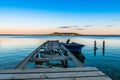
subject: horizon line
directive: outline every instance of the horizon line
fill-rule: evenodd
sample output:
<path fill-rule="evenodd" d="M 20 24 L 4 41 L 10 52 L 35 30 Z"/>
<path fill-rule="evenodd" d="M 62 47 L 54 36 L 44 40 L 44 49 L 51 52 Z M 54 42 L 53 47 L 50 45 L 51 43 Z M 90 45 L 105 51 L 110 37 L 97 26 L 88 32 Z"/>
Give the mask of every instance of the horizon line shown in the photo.
<path fill-rule="evenodd" d="M 48 34 L 0 34 L 0 36 L 31 36 L 29 35 L 33 36 L 37 36 L 44 35 L 44 36 L 47 35 L 53 34 L 52 33 Z M 93 35 L 98 36 L 120 36 L 120 34 L 81 34 L 77 33 L 78 35 L 83 36 L 93 36 L 91 35 L 95 36 Z M 53 36 L 55 35 L 51 35 Z M 76 36 L 75 34 L 74 36 Z M 68 36 L 69 36 L 69 35 L 68 34 Z"/>

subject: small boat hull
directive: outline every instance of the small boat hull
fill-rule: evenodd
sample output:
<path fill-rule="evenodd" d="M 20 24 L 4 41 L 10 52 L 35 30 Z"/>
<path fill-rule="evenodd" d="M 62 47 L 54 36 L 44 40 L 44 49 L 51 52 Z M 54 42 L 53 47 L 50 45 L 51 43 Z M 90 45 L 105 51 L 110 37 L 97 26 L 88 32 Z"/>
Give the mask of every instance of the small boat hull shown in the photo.
<path fill-rule="evenodd" d="M 64 46 L 70 50 L 79 51 L 83 50 L 82 49 L 85 45 L 72 42 L 73 43 L 65 44 L 64 42 Z"/>
<path fill-rule="evenodd" d="M 84 63 L 85 57 L 82 52 L 83 51 L 76 51 L 70 50 L 74 55 L 75 57 L 79 59 L 82 63 Z"/>
<path fill-rule="evenodd" d="M 77 58 L 83 63 L 84 63 L 85 57 L 82 53 L 82 49 L 85 45 L 72 42 L 72 43 L 67 44 L 65 43 L 64 42 L 64 46 L 72 52 L 75 56 Z"/>

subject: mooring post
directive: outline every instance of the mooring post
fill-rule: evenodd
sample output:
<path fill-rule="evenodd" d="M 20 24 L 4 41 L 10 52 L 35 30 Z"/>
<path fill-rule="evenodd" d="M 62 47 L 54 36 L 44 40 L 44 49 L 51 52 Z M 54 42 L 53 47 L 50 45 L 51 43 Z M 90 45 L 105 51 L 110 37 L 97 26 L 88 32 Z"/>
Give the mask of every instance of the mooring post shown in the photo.
<path fill-rule="evenodd" d="M 64 60 L 61 60 L 61 62 L 64 69 L 65 67 L 65 65 Z"/>
<path fill-rule="evenodd" d="M 96 41 L 94 41 L 94 49 L 96 49 Z"/>
<path fill-rule="evenodd" d="M 38 54 L 34 57 L 37 58 L 39 57 L 38 50 L 36 50 L 36 54 Z M 39 61 L 35 61 L 35 64 L 38 65 L 39 63 Z"/>
<path fill-rule="evenodd" d="M 97 48 L 96 45 L 96 41 L 94 41 L 94 56 L 96 56 L 96 52 Z"/>
<path fill-rule="evenodd" d="M 38 58 L 39 56 L 38 51 L 37 54 L 35 57 Z"/>
<path fill-rule="evenodd" d="M 68 66 L 68 60 L 65 60 L 65 64 L 64 68 L 67 68 Z M 67 53 L 66 49 L 65 51 L 64 49 L 64 55 L 67 56 L 68 56 Z"/>
<path fill-rule="evenodd" d="M 105 54 L 105 41 L 103 41 L 103 57 Z"/>

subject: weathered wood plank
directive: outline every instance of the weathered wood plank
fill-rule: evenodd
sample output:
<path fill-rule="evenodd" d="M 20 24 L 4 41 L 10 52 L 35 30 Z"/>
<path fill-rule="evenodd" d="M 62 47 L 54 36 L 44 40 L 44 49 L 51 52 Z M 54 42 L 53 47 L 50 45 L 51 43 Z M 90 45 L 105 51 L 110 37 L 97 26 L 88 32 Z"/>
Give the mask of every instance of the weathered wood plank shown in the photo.
<path fill-rule="evenodd" d="M 35 65 L 35 68 L 50 68 L 50 66 L 39 65 Z"/>
<path fill-rule="evenodd" d="M 42 68 L 42 69 L 46 68 L 47 70 L 47 68 L 54 69 L 60 69 L 60 67 L 49 66 L 39 65 L 35 65 L 35 68 Z"/>
<path fill-rule="evenodd" d="M 99 77 L 85 77 L 77 78 L 74 80 L 113 80 L 111 79 L 107 76 L 101 76 Z"/>
<path fill-rule="evenodd" d="M 51 79 L 41 79 L 44 80 L 113 80 L 106 76 L 101 76 L 99 77 L 86 77 L 74 78 L 63 78 Z M 41 80 L 39 79 L 28 79 L 31 80 Z M 26 80 L 28 80 L 27 78 Z"/>
<path fill-rule="evenodd" d="M 68 54 L 69 58 L 70 56 L 73 61 L 76 67 L 81 67 L 85 65 L 81 64 L 83 63 L 79 61 L 81 60 L 79 60 L 66 48 L 63 44 L 62 42 L 61 44 L 62 48 L 67 51 L 67 56 Z"/>
<path fill-rule="evenodd" d="M 105 76 L 105 74 L 100 71 L 97 71 L 93 72 L 69 72 L 65 73 L 67 72 L 61 73 L 40 73 L 42 74 L 38 73 L 34 73 L 33 75 L 33 73 L 29 74 L 0 74 L 0 79 L 49 79 L 62 78 L 74 78 L 87 77 L 96 77 Z"/>
<path fill-rule="evenodd" d="M 73 78 L 58 78 L 56 79 L 41 79 L 43 80 L 76 80 Z M 39 79 L 29 79 L 30 80 L 41 80 Z M 25 80 L 29 80 L 27 79 L 25 79 Z"/>
<path fill-rule="evenodd" d="M 34 59 L 29 61 L 44 61 L 57 60 L 66 60 L 71 59 L 67 56 L 62 56 L 56 57 L 52 56 L 48 58 L 32 58 Z"/>
<path fill-rule="evenodd" d="M 10 73 L 15 74 L 22 73 L 20 74 L 25 73 L 56 73 L 60 72 L 58 73 L 63 72 L 87 72 L 94 71 L 98 71 L 98 69 L 94 67 L 82 67 L 78 68 L 67 68 L 53 69 L 49 68 L 51 69 L 14 69 L 4 70 L 0 70 L 0 74 L 12 74 Z"/>
<path fill-rule="evenodd" d="M 17 65 L 16 64 L 15 69 L 19 69 L 24 68 L 25 65 L 29 62 L 30 58 L 32 58 L 39 50 L 44 44 L 48 42 L 47 40 L 46 42 L 41 45 L 37 48 L 24 59 Z"/>

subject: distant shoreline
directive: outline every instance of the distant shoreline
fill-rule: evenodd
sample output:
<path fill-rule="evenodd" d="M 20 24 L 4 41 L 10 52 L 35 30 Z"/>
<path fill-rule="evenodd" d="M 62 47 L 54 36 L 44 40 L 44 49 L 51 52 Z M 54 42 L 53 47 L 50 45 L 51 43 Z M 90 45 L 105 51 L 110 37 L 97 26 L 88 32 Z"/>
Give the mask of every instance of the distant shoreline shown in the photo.
<path fill-rule="evenodd" d="M 63 33 L 59 32 L 53 32 L 55 33 L 45 34 L 0 34 L 0 36 L 120 36 L 120 35 L 106 34 L 104 35 L 100 34 L 102 35 L 93 34 L 89 35 L 91 34 L 82 34 L 70 32 L 61 32 Z"/>
<path fill-rule="evenodd" d="M 78 35 L 57 35 L 45 34 L 0 34 L 0 36 L 120 36 L 120 35 L 80 35 L 82 34 Z"/>

